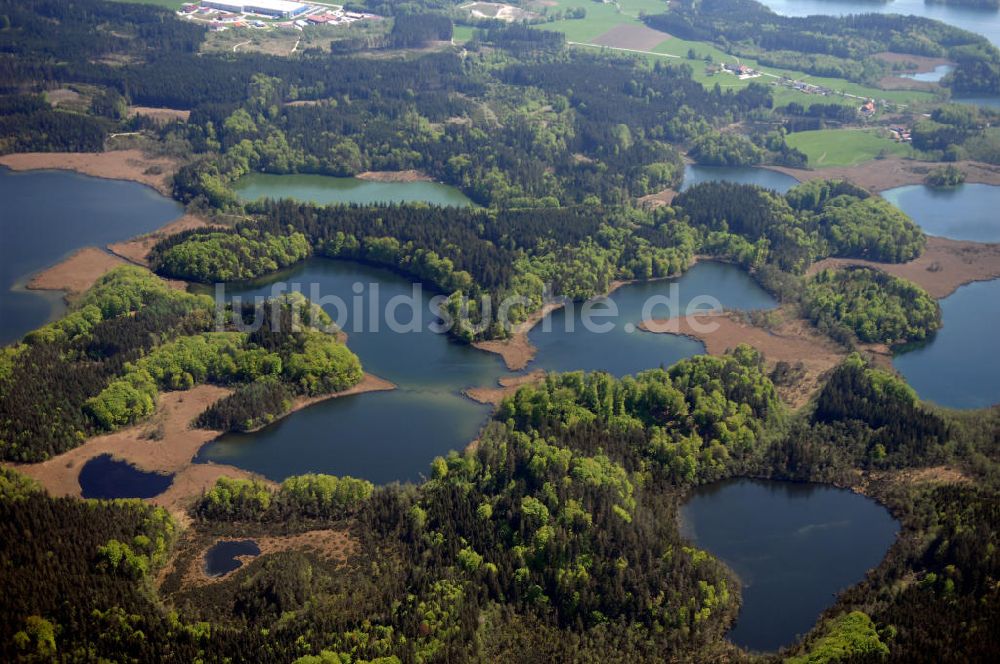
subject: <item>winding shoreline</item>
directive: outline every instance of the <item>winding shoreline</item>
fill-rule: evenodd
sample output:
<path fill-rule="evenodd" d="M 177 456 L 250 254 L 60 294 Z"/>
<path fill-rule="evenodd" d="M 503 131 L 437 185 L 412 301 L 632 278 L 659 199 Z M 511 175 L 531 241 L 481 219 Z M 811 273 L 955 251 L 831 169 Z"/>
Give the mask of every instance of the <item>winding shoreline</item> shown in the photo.
<path fill-rule="evenodd" d="M 175 160 L 165 157 L 148 157 L 138 149 L 125 150 L 94 153 L 44 152 L 14 153 L 0 156 L 0 164 L 18 172 L 37 170 L 66 170 L 97 178 L 132 181 L 148 186 L 170 199 L 172 192 L 171 180 L 179 165 Z"/>
<path fill-rule="evenodd" d="M 277 484 L 260 475 L 231 465 L 211 463 L 194 463 L 200 448 L 226 432 L 195 428 L 192 421 L 207 407 L 232 393 L 231 389 L 205 384 L 187 390 L 164 392 L 159 395 L 156 412 L 148 419 L 121 430 L 92 437 L 77 447 L 39 463 L 4 464 L 35 480 L 53 496 L 83 497 L 78 475 L 85 464 L 94 458 L 106 454 L 117 460 L 124 461 L 143 471 L 174 475 L 171 486 L 164 492 L 148 500 L 152 503 L 166 508 L 182 523 L 188 523 L 186 510 L 191 500 L 213 486 L 216 480 L 222 476 L 260 480 L 273 487 Z M 397 389 L 395 384 L 366 372 L 360 382 L 347 390 L 317 397 L 297 399 L 292 408 L 275 421 L 322 401 L 369 392 Z"/>

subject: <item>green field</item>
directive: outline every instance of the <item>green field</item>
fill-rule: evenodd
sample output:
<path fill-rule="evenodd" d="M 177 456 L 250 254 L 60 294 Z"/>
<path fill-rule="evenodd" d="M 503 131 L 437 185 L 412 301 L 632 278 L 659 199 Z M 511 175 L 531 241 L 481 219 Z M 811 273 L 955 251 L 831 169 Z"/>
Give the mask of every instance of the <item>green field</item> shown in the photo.
<path fill-rule="evenodd" d="M 810 167 L 815 168 L 851 166 L 872 160 L 884 152 L 890 154 L 904 156 L 912 155 L 913 151 L 910 146 L 896 142 L 873 129 L 830 129 L 791 133 L 786 138 L 788 145 L 805 153 L 808 157 Z"/>

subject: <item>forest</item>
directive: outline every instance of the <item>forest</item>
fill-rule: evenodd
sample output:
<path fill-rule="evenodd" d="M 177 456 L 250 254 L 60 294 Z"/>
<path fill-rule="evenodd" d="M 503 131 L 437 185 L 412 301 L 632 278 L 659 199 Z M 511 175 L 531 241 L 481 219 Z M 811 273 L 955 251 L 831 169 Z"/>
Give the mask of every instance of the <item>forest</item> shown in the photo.
<path fill-rule="evenodd" d="M 1000 652 L 1000 552 L 999 411 L 958 412 L 923 403 L 906 383 L 854 353 L 822 376 L 816 396 L 795 412 L 779 402 L 777 386 L 794 367 L 772 363 L 746 345 L 718 356 L 702 355 L 630 376 L 575 372 L 548 375 L 504 398 L 471 446 L 432 460 L 422 482 L 375 486 L 363 479 L 310 474 L 273 482 L 222 477 L 176 518 L 149 503 L 51 497 L 14 468 L 0 467 L 0 661 L 408 663 L 475 661 L 987 662 Z M 703 164 L 805 163 L 783 133 L 855 120 L 836 104 L 788 105 L 774 112 L 770 89 L 756 83 L 737 93 L 698 84 L 690 68 L 567 49 L 564 35 L 519 25 L 483 25 L 463 50 L 344 57 L 311 51 L 292 58 L 255 54 L 199 55 L 205 30 L 159 7 L 88 0 L 0 0 L 0 151 L 100 151 L 111 133 L 139 131 L 156 150 L 184 162 L 173 182 L 175 197 L 217 225 L 161 238 L 148 256 L 154 273 L 132 266 L 114 269 L 72 303 L 66 315 L 0 350 L 0 459 L 18 464 L 47 460 L 94 436 L 147 420 L 163 392 L 210 383 L 231 391 L 199 415 L 193 425 L 219 431 L 250 431 L 276 421 L 300 399 L 342 391 L 363 379 L 362 367 L 322 310 L 297 297 L 215 312 L 210 297 L 171 289 L 159 275 L 206 283 L 260 277 L 312 256 L 365 261 L 395 269 L 440 290 L 460 341 L 505 337 L 510 331 L 477 305 L 484 297 L 523 296 L 513 321 L 522 320 L 551 296 L 583 300 L 606 292 L 614 281 L 679 275 L 701 254 L 735 262 L 845 345 L 925 341 L 940 325 L 939 305 L 915 285 L 866 268 L 802 277 L 813 262 L 832 255 L 900 263 L 920 256 L 927 240 L 914 222 L 880 198 L 843 180 L 814 180 L 781 194 L 752 186 L 710 183 L 693 186 L 657 208 L 637 207 L 634 199 L 682 184 L 682 151 Z M 886 506 L 900 522 L 901 534 L 878 567 L 834 599 L 807 635 L 778 653 L 748 654 L 724 639 L 741 609 L 742 585 L 733 571 L 680 534 L 678 509 L 694 487 L 735 476 L 829 483 L 861 492 Z M 709 40 L 795 68 L 867 80 L 886 71 L 868 56 L 881 50 L 951 57 L 961 64 L 949 83 L 954 91 L 993 90 L 1000 75 L 995 48 L 943 24 L 891 16 L 821 20 L 813 31 L 747 0 L 701 0 L 643 20 L 681 38 Z M 318 206 L 286 200 L 240 201 L 232 185 L 248 172 L 345 174 L 413 168 L 459 188 L 482 207 L 453 208 L 424 205 Z M 207 545 L 221 538 L 319 539 L 334 531 L 348 543 L 336 557 L 314 548 L 268 550 L 227 577 L 201 585 L 184 576 Z M 920 149 L 949 159 L 990 153 L 993 117 L 944 105 L 913 126 Z M 396 19 L 388 35 L 395 46 L 420 48 L 452 35 L 451 4 L 434 0 L 371 0 L 366 8 Z M 125 103 L 190 110 L 189 121 L 164 124 L 122 116 Z M 53 108 L 44 93 L 69 84 L 87 91 L 84 111 Z M 295 328 L 301 315 L 327 329 Z M 745 137 L 729 127 L 754 126 Z"/>
<path fill-rule="evenodd" d="M 728 651 L 719 639 L 739 607 L 740 585 L 713 557 L 686 544 L 677 531 L 675 512 L 686 488 L 735 474 L 834 481 L 860 467 L 888 470 L 951 462 L 977 478 L 977 484 L 936 485 L 876 484 L 869 488 L 903 520 L 904 533 L 874 573 L 839 597 L 803 643 L 782 653 L 806 661 L 830 661 L 830 649 L 862 661 L 940 661 L 957 651 L 970 661 L 985 661 L 998 645 L 988 626 L 996 616 L 997 538 L 997 474 L 991 422 L 928 411 L 902 382 L 853 356 L 835 371 L 811 408 L 792 416 L 780 405 L 759 353 L 743 346 L 724 357 L 702 356 L 619 380 L 602 373 L 553 375 L 505 400 L 475 448 L 434 460 L 424 484 L 374 487 L 363 481 L 322 476 L 291 477 L 274 490 L 251 480 L 220 480 L 192 509 L 200 527 L 223 533 L 259 529 L 290 534 L 335 526 L 349 529 L 359 548 L 346 564 L 292 551 L 259 557 L 235 577 L 206 588 L 184 588 L 168 577 L 162 588 L 178 611 L 165 615 L 144 588 L 174 536 L 162 512 L 135 501 L 85 503 L 46 497 L 10 470 L 0 474 L 1 556 L 32 562 L 9 579 L 18 604 L 5 603 L 0 652 L 26 658 L 79 652 L 162 661 L 216 660 L 337 661 L 488 661 L 543 656 L 552 661 L 586 661 L 718 658 Z M 910 578 L 899 594 L 878 591 Z M 85 521 L 86 536 L 68 536 Z M 28 527 L 38 538 L 13 536 Z M 99 510 L 84 521 L 79 510 Z"/>
<path fill-rule="evenodd" d="M 804 296 L 805 315 L 813 321 L 820 330 L 843 327 L 863 342 L 897 345 L 928 340 L 941 325 L 940 304 L 917 285 L 875 269 L 863 267 L 854 267 L 835 271 L 826 269 L 815 275 L 807 284 Z M 843 336 L 833 331 L 830 336 Z"/>
<path fill-rule="evenodd" d="M 276 306 L 260 304 L 262 325 L 253 332 L 213 331 L 214 313 L 212 299 L 171 289 L 167 283 L 142 268 L 127 266 L 113 269 L 80 298 L 66 316 L 27 335 L 21 343 L 4 347 L 0 360 L 0 458 L 10 461 L 41 461 L 73 448 L 90 436 L 120 428 L 154 414 L 159 391 L 186 389 L 201 383 L 238 386 L 278 380 L 289 395 L 316 395 L 344 390 L 362 379 L 360 360 L 333 335 L 312 326 L 297 330 L 292 326 L 294 308 L 301 316 L 312 316 L 317 325 L 330 325 L 329 316 L 300 297 L 288 296 Z M 226 428 L 239 428 L 241 421 L 223 418 L 259 398 L 259 388 L 238 391 L 212 414 L 214 424 L 231 422 Z M 258 417 L 279 416 L 291 405 L 286 398 Z M 280 310 L 280 316 L 262 315 L 274 309 Z"/>

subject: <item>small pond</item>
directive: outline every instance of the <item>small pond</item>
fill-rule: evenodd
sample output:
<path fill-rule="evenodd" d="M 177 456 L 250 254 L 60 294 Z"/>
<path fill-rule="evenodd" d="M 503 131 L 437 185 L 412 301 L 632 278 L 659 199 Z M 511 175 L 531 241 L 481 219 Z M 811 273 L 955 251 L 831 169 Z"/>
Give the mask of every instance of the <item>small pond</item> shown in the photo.
<path fill-rule="evenodd" d="M 737 645 L 756 651 L 771 651 L 792 643 L 812 627 L 820 613 L 834 602 L 836 593 L 862 580 L 868 570 L 878 565 L 895 539 L 900 526 L 884 507 L 867 497 L 825 485 L 739 479 L 715 483 L 696 489 L 681 509 L 681 533 L 726 563 L 739 576 L 742 586 L 742 605 L 736 622 L 728 636 Z"/>
<path fill-rule="evenodd" d="M 681 189 L 682 191 L 696 184 L 714 181 L 723 181 L 741 184 L 751 184 L 778 191 L 783 194 L 800 182 L 793 177 L 780 172 L 758 167 L 721 167 L 689 164 L 685 166 L 684 179 Z"/>
<path fill-rule="evenodd" d="M 220 540 L 211 547 L 205 554 L 205 571 L 208 576 L 213 577 L 223 576 L 241 567 L 244 562 L 238 559 L 243 556 L 256 556 L 260 554 L 260 547 L 252 540 Z"/>
<path fill-rule="evenodd" d="M 121 498 L 152 498 L 166 491 L 173 481 L 174 475 L 143 471 L 124 461 L 114 459 L 109 453 L 90 459 L 79 472 L 78 481 L 84 498 L 112 499 Z"/>

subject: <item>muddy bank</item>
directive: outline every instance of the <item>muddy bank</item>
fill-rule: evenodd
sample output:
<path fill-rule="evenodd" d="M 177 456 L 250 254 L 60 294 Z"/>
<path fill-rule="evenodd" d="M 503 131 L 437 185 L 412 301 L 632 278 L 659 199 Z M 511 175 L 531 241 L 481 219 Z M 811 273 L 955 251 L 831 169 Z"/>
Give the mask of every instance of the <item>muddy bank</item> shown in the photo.
<path fill-rule="evenodd" d="M 421 171 L 414 169 L 409 170 L 395 171 L 368 171 L 360 173 L 355 176 L 357 179 L 378 182 L 395 182 L 399 183 L 412 182 L 430 182 L 434 181 L 432 177 Z"/>
<path fill-rule="evenodd" d="M 78 480 L 79 471 L 90 459 L 106 454 L 134 465 L 142 470 L 166 473 L 178 473 L 191 464 L 192 459 L 201 446 L 218 436 L 222 432 L 195 428 L 191 426 L 192 421 L 212 403 L 231 394 L 231 390 L 211 385 L 201 385 L 189 390 L 160 393 L 158 401 L 157 411 L 149 420 L 116 432 L 93 437 L 78 447 L 41 463 L 17 465 L 18 471 L 35 479 L 54 496 L 81 496 Z"/>
<path fill-rule="evenodd" d="M 939 299 L 948 296 L 961 286 L 969 283 L 1000 278 L 1000 244 L 986 244 L 928 236 L 927 247 L 920 257 L 907 263 L 899 264 L 880 263 L 862 259 L 828 258 L 814 264 L 807 270 L 807 275 L 812 275 L 824 269 L 831 268 L 835 269 L 850 265 L 860 265 L 874 268 L 918 284 L 932 296 Z"/>
<path fill-rule="evenodd" d="M 89 289 L 96 280 L 112 269 L 127 264 L 125 260 L 96 247 L 86 247 L 77 251 L 59 263 L 37 274 L 27 283 L 26 288 L 33 290 L 57 290 L 66 292 L 66 299 L 69 300 Z"/>
<path fill-rule="evenodd" d="M 135 181 L 153 188 L 162 194 L 169 197 L 172 190 L 171 180 L 179 164 L 173 160 L 165 157 L 148 157 L 138 150 L 126 150 L 96 153 L 26 153 L 10 154 L 0 157 L 0 164 L 16 171 L 43 169 L 68 170 L 100 178 Z"/>
<path fill-rule="evenodd" d="M 479 403 L 497 406 L 503 399 L 516 393 L 521 386 L 542 381 L 545 376 L 545 372 L 541 370 L 536 370 L 527 374 L 504 377 L 498 380 L 499 385 L 494 387 L 478 387 L 465 389 L 463 394 Z"/>
<path fill-rule="evenodd" d="M 664 320 L 644 321 L 637 326 L 645 332 L 677 334 L 691 337 L 704 343 L 708 354 L 720 355 L 742 343 L 748 344 L 762 353 L 769 368 L 773 368 L 779 361 L 800 367 L 799 375 L 787 385 L 777 386 L 779 395 L 785 403 L 794 408 L 804 405 L 821 386 L 823 376 L 846 357 L 846 351 L 819 333 L 806 321 L 794 317 L 779 309 L 777 314 L 786 318 L 771 330 L 748 324 L 732 314 L 710 313 Z"/>
<path fill-rule="evenodd" d="M 817 179 L 845 179 L 873 192 L 878 192 L 900 186 L 924 183 L 924 178 L 935 168 L 948 165 L 955 165 L 966 174 L 966 183 L 1000 185 L 1000 166 L 971 161 L 948 162 L 922 162 L 894 156 L 875 160 L 849 167 L 837 167 L 809 170 L 770 165 L 765 165 L 761 167 L 789 175 L 801 181 Z"/>
<path fill-rule="evenodd" d="M 546 303 L 542 308 L 533 313 L 524 321 L 515 326 L 507 339 L 475 342 L 471 345 L 481 350 L 499 354 L 509 371 L 518 371 L 526 367 L 538 351 L 528 339 L 528 332 L 548 314 L 564 306 L 561 302 Z"/>
<path fill-rule="evenodd" d="M 114 254 L 132 263 L 148 267 L 148 256 L 153 247 L 161 240 L 169 236 L 188 230 L 216 226 L 203 218 L 188 214 L 185 215 L 169 223 L 156 231 L 120 242 L 108 245 L 107 249 Z"/>
<path fill-rule="evenodd" d="M 905 66 L 904 73 L 925 73 L 933 71 L 936 67 L 944 65 L 956 65 L 954 62 L 942 57 L 925 56 L 888 52 L 874 54 L 874 57 L 890 64 L 899 64 Z"/>
<path fill-rule="evenodd" d="M 222 476 L 260 479 L 270 485 L 275 484 L 253 473 L 229 465 L 193 463 L 193 459 L 202 446 L 223 433 L 194 427 L 193 422 L 207 407 L 232 393 L 230 389 L 209 385 L 200 385 L 189 390 L 164 392 L 159 395 L 156 413 L 146 421 L 116 432 L 93 437 L 78 447 L 41 463 L 14 465 L 18 471 L 35 479 L 52 495 L 81 497 L 81 489 L 78 479 L 81 468 L 92 458 L 107 454 L 118 460 L 125 461 L 144 471 L 174 474 L 173 483 L 165 492 L 151 499 L 152 503 L 166 507 L 184 524 L 189 520 L 185 513 L 193 500 Z M 320 397 L 299 399 L 286 415 L 323 400 L 374 391 L 394 389 L 394 384 L 366 373 L 361 382 L 348 390 Z"/>

